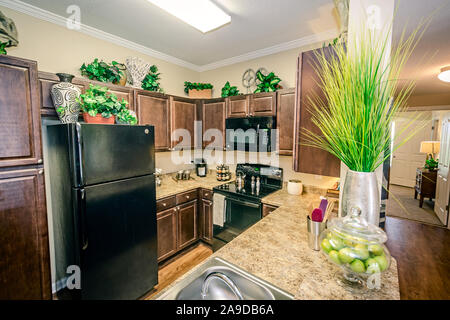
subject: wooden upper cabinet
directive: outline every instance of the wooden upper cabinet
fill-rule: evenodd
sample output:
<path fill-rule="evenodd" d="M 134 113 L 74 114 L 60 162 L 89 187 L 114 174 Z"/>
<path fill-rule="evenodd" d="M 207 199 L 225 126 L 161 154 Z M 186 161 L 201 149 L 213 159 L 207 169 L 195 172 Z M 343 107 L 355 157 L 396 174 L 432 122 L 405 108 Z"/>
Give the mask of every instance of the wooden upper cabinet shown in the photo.
<path fill-rule="evenodd" d="M 311 122 L 311 115 L 308 109 L 310 105 L 307 97 L 314 93 L 325 101 L 325 97 L 317 83 L 318 77 L 313 67 L 317 60 L 314 50 L 301 53 L 298 59 L 296 86 L 295 108 L 294 139 L 294 170 L 298 172 L 337 177 L 340 177 L 340 161 L 333 155 L 320 149 L 302 145 L 305 141 L 304 137 L 301 133 L 305 128 L 318 135 L 322 135 L 320 129 Z M 327 47 L 316 50 L 323 50 L 326 56 L 331 56 L 332 52 L 332 47 Z"/>
<path fill-rule="evenodd" d="M 210 146 L 214 146 L 214 148 L 225 148 L 225 133 L 226 103 L 225 99 L 214 99 L 212 100 L 204 100 L 202 104 L 202 117 L 203 139 L 203 147 Z M 218 136 L 219 132 L 221 136 Z"/>
<path fill-rule="evenodd" d="M 174 148 L 181 143 L 185 149 L 189 147 L 194 148 L 194 125 L 197 115 L 197 109 L 195 100 L 187 99 L 179 97 L 170 97 L 171 113 L 171 124 L 172 132 L 171 136 L 172 142 L 172 148 Z"/>
<path fill-rule="evenodd" d="M 37 63 L 33 61 L 2 55 L 0 55 L 0 147 L 0 167 L 4 167 L 42 163 L 41 148 L 40 101 L 39 95 L 37 72 Z"/>
<path fill-rule="evenodd" d="M 170 104 L 169 97 L 165 95 L 141 90 L 135 90 L 135 99 L 136 111 L 139 122 L 139 124 L 144 125 L 146 124 L 155 126 L 155 151 L 165 151 L 169 150 L 171 146 L 170 135 L 171 130 L 170 111 Z"/>
<path fill-rule="evenodd" d="M 229 97 L 227 99 L 227 118 L 236 118 L 247 117 L 249 113 L 250 103 L 250 97 L 247 95 L 239 95 L 241 96 L 237 96 Z"/>
<path fill-rule="evenodd" d="M 276 104 L 277 96 L 276 92 L 266 92 L 264 93 L 259 93 L 250 95 L 250 101 L 249 116 L 276 116 Z"/>
<path fill-rule="evenodd" d="M 21 299 L 51 299 L 51 288 L 47 223 L 47 214 L 45 204 L 45 197 L 43 172 L 37 169 L 0 172 L 0 300 Z"/>
<path fill-rule="evenodd" d="M 277 92 L 277 118 L 278 140 L 278 151 L 280 155 L 293 155 L 294 139 L 294 125 L 295 103 L 295 89 L 293 88 L 291 89 L 281 90 Z"/>
<path fill-rule="evenodd" d="M 41 116 L 57 116 L 57 114 L 53 104 L 53 101 L 51 95 L 51 89 L 53 85 L 59 82 L 59 79 L 57 75 L 53 73 L 39 71 L 38 76 L 40 96 L 41 98 L 40 104 L 41 110 Z M 80 78 L 74 78 L 72 81 L 73 84 L 79 87 L 82 92 L 84 92 L 87 85 L 87 82 Z"/>

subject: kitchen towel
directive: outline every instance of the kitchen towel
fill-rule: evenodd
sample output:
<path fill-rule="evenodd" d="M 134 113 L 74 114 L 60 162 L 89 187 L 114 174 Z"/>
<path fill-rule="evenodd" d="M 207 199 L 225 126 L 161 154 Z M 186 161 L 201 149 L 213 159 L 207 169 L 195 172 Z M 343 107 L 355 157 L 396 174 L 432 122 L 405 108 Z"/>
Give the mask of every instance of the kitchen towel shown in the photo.
<path fill-rule="evenodd" d="M 213 198 L 213 224 L 218 226 L 223 227 L 225 219 L 226 205 L 225 196 L 217 193 L 214 193 Z"/>

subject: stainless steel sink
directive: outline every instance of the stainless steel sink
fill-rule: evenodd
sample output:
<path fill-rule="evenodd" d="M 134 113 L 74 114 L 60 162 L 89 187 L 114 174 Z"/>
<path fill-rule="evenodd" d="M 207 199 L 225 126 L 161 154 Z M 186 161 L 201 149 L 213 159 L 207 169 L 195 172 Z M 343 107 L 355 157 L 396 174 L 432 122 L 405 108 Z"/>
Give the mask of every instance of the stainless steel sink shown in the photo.
<path fill-rule="evenodd" d="M 157 298 L 157 299 L 172 300 L 238 300 L 238 295 L 231 289 L 235 284 L 235 288 L 241 295 L 244 300 L 293 300 L 294 297 L 290 294 L 263 280 L 222 259 L 215 257 L 207 262 L 202 266 Z M 205 279 L 210 275 L 208 289 L 204 298 L 202 296 L 202 289 Z M 216 273 L 225 277 L 210 276 Z"/>

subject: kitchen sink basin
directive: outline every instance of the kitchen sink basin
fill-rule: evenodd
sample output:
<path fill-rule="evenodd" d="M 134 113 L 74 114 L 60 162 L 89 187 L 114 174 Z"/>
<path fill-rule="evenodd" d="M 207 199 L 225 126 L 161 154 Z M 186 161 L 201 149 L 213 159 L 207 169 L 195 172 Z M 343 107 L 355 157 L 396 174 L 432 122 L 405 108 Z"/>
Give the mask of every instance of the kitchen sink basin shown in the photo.
<path fill-rule="evenodd" d="M 241 298 L 244 300 L 293 300 L 292 295 L 220 258 L 215 257 L 207 262 L 202 266 L 162 294 L 158 299 L 175 300 L 237 300 Z M 206 279 L 206 288 L 204 286 Z M 204 294 L 202 297 L 202 290 Z"/>

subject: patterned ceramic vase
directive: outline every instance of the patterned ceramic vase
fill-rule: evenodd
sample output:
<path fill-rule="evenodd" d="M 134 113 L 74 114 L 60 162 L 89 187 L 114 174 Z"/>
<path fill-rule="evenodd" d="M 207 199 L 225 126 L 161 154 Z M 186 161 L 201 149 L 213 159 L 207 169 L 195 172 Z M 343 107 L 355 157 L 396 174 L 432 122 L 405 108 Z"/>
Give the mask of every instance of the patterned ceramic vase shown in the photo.
<path fill-rule="evenodd" d="M 58 114 L 59 118 L 62 123 L 72 123 L 77 122 L 80 110 L 80 105 L 77 100 L 80 96 L 81 92 L 80 88 L 71 83 L 71 82 L 74 77 L 73 75 L 62 73 L 56 73 L 61 82 L 53 85 L 51 90 L 51 94 L 54 106 Z"/>

